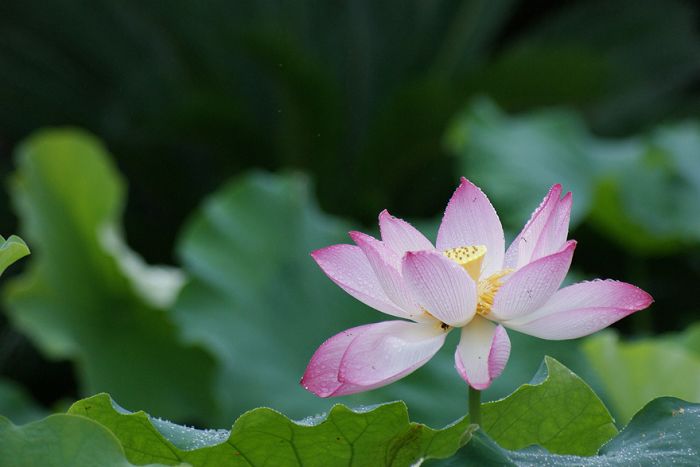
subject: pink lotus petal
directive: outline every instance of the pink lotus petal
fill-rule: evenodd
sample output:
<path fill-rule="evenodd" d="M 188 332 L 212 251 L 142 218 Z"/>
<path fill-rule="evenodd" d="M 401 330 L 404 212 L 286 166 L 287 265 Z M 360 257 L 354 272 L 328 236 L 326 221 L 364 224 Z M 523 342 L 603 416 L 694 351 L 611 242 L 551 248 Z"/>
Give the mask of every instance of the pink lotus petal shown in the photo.
<path fill-rule="evenodd" d="M 545 257 L 528 264 L 509 276 L 504 284 L 496 294 L 491 312 L 498 321 L 508 320 L 523 316 L 541 307 L 557 290 L 568 272 L 576 245 L 573 240 L 566 243 L 565 247 L 557 253 Z"/>
<path fill-rule="evenodd" d="M 407 222 L 391 215 L 387 210 L 383 210 L 379 216 L 379 223 L 382 241 L 402 258 L 404 252 L 411 251 L 430 250 L 434 249 L 432 243 L 420 232 Z"/>
<path fill-rule="evenodd" d="M 404 316 L 413 319 L 420 319 L 423 314 L 422 310 L 413 297 L 411 290 L 407 287 L 400 271 L 401 261 L 399 256 L 382 242 L 369 235 L 359 232 L 350 232 L 350 236 L 362 250 L 366 256 L 382 288 L 391 301 L 405 312 Z"/>
<path fill-rule="evenodd" d="M 572 199 L 570 192 L 562 200 L 560 197 L 562 192 L 561 185 L 555 184 L 550 190 L 540 205 L 533 213 L 530 219 L 508 249 L 505 256 L 504 267 L 516 270 L 531 262 L 559 251 L 563 246 L 567 238 Z"/>
<path fill-rule="evenodd" d="M 393 316 L 402 317 L 407 317 L 407 313 L 393 303 L 385 293 L 376 276 L 367 258 L 360 248 L 353 245 L 340 244 L 331 246 L 312 252 L 311 255 L 328 277 L 349 294 L 364 303 L 373 308 Z"/>
<path fill-rule="evenodd" d="M 511 346 L 509 338 L 505 328 L 477 315 L 467 326 L 462 328 L 460 341 L 455 353 L 455 366 L 461 377 L 472 387 L 478 390 L 482 390 L 488 388 L 493 380 L 501 374 L 509 358 Z"/>
<path fill-rule="evenodd" d="M 443 345 L 447 333 L 434 323 L 426 324 L 401 321 L 389 321 L 374 324 L 351 342 L 341 360 L 338 378 L 340 382 L 360 386 L 366 390 L 386 385 L 409 374 L 427 362 Z"/>
<path fill-rule="evenodd" d="M 407 252 L 403 260 L 403 276 L 412 289 L 419 304 L 434 317 L 451 326 L 461 326 L 470 321 L 476 312 L 477 293 L 475 282 L 463 268 L 437 251 Z"/>
<path fill-rule="evenodd" d="M 541 338 L 553 340 L 572 339 L 588 335 L 606 327 L 624 317 L 648 307 L 653 301 L 652 297 L 644 291 L 630 284 L 611 280 L 597 280 L 595 281 L 578 283 L 559 290 L 538 310 L 531 314 L 504 324 L 512 329 Z"/>
<path fill-rule="evenodd" d="M 341 360 L 351 342 L 358 336 L 369 330 L 374 325 L 369 324 L 348 329 L 326 340 L 316 351 L 312 357 L 300 382 L 305 389 L 320 397 L 339 396 L 364 391 L 364 387 L 343 383 L 338 380 L 338 374 Z"/>
<path fill-rule="evenodd" d="M 454 193 L 447 206 L 438 232 L 436 245 L 438 249 L 442 251 L 457 247 L 481 245 L 486 246 L 487 250 L 482 269 L 482 277 L 488 276 L 502 269 L 504 256 L 504 236 L 502 227 L 496 212 L 486 196 L 480 189 L 463 177 L 460 185 Z"/>

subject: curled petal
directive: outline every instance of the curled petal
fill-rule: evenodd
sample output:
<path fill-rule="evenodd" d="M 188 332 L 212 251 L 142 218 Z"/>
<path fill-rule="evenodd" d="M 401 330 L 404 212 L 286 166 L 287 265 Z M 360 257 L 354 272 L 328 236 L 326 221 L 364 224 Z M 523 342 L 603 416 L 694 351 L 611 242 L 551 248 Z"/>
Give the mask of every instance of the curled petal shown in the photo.
<path fill-rule="evenodd" d="M 338 379 L 341 383 L 368 390 L 389 384 L 411 373 L 428 361 L 443 345 L 446 334 L 436 323 L 422 324 L 403 321 L 388 321 L 375 324 L 358 335 L 349 345 L 340 362 Z"/>
<path fill-rule="evenodd" d="M 405 312 L 404 316 L 413 319 L 419 319 L 423 313 L 413 296 L 410 289 L 406 285 L 400 270 L 401 261 L 397 254 L 383 243 L 373 237 L 360 232 L 350 232 L 350 236 L 362 250 L 366 256 L 380 285 L 390 300 Z"/>
<path fill-rule="evenodd" d="M 557 290 L 568 272 L 576 245 L 576 242 L 572 240 L 559 252 L 539 259 L 521 268 L 508 277 L 506 282 L 498 291 L 495 297 L 492 309 L 493 316 L 499 321 L 514 319 L 528 314 L 540 308 Z"/>
<path fill-rule="evenodd" d="M 486 196 L 480 189 L 463 177 L 461 183 L 453 195 L 448 204 L 438 232 L 436 244 L 437 248 L 443 251 L 453 248 L 467 246 L 486 245 L 487 251 L 482 270 L 482 277 L 488 276 L 502 269 L 504 256 L 504 235 L 501 223 L 495 210 Z"/>
<path fill-rule="evenodd" d="M 653 301 L 652 297 L 644 291 L 630 284 L 611 280 L 598 280 L 579 283 L 564 288 L 555 293 L 540 309 L 530 315 L 503 323 L 508 327 L 527 334 L 546 339 L 554 340 L 573 339 L 591 334 L 635 312 L 648 307 Z"/>
<path fill-rule="evenodd" d="M 373 308 L 393 316 L 402 317 L 407 317 L 407 313 L 391 301 L 384 291 L 375 274 L 366 256 L 358 246 L 340 244 L 331 246 L 312 252 L 312 257 L 331 280 L 352 296 Z"/>
<path fill-rule="evenodd" d="M 346 330 L 326 340 L 316 351 L 312 357 L 300 382 L 305 389 L 321 397 L 339 396 L 364 391 L 362 387 L 340 382 L 338 376 L 341 360 L 351 342 L 358 336 L 364 333 L 374 325 L 369 325 L 356 327 Z"/>
<path fill-rule="evenodd" d="M 432 243 L 421 233 L 409 223 L 393 216 L 387 210 L 383 210 L 379 216 L 379 223 L 382 241 L 402 258 L 404 252 L 411 251 L 430 250 L 434 249 Z"/>
<path fill-rule="evenodd" d="M 461 336 L 455 355 L 455 365 L 460 376 L 472 387 L 478 390 L 482 390 L 488 388 L 493 380 L 501 374 L 509 358 L 511 345 L 505 328 L 479 316 L 478 316 L 462 329 Z"/>
<path fill-rule="evenodd" d="M 530 219 L 508 249 L 505 256 L 504 267 L 510 269 L 518 269 L 531 262 L 559 251 L 563 246 L 567 238 L 572 201 L 571 193 L 567 193 L 561 200 L 562 186 L 558 184 L 552 187 L 540 205 L 533 213 Z"/>
<path fill-rule="evenodd" d="M 407 252 L 403 260 L 403 276 L 411 287 L 419 304 L 434 317 L 451 326 L 461 326 L 470 321 L 476 312 L 477 294 L 475 282 L 463 268 L 437 251 Z"/>

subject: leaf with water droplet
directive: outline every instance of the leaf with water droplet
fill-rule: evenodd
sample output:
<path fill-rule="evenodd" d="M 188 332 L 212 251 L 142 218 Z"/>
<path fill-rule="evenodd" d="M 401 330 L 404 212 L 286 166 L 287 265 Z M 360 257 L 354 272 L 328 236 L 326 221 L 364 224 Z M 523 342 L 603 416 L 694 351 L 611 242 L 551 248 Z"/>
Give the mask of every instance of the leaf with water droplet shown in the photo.
<path fill-rule="evenodd" d="M 257 408 L 242 415 L 234 424 L 231 430 L 200 430 L 153 418 L 142 411 L 131 413 L 115 404 L 107 394 L 99 394 L 75 403 L 69 410 L 69 414 L 85 416 L 106 427 L 119 439 L 130 462 L 138 464 L 157 462 L 169 465 L 176 465 L 183 462 L 198 466 L 217 466 L 299 465 L 320 467 L 334 465 L 408 466 L 427 458 L 443 458 L 451 455 L 470 438 L 473 427 L 464 418 L 442 429 L 433 429 L 421 424 L 409 422 L 407 406 L 402 402 L 394 402 L 356 411 L 337 404 L 322 418 L 317 417 L 298 423 L 269 408 Z"/>

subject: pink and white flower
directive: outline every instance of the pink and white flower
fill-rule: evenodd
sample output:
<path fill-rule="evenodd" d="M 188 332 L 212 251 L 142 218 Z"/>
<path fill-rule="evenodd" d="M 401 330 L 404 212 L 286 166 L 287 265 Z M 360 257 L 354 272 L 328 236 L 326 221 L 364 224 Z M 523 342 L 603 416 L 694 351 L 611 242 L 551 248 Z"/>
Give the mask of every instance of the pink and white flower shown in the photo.
<path fill-rule="evenodd" d="M 359 232 L 349 233 L 356 245 L 340 244 L 314 251 L 312 256 L 329 278 L 355 298 L 380 311 L 401 319 L 354 327 L 330 338 L 315 352 L 301 381 L 304 388 L 321 397 L 339 396 L 365 391 L 389 384 L 409 374 L 424 364 L 441 348 L 448 333 L 459 327 L 461 337 L 455 353 L 455 366 L 461 377 L 476 390 L 486 389 L 503 370 L 510 355 L 510 342 L 506 328 L 549 340 L 573 339 L 593 333 L 651 304 L 651 295 L 632 285 L 612 280 L 596 280 L 559 288 L 569 269 L 577 242 L 567 239 L 572 199 L 570 192 L 562 197 L 562 186 L 554 185 L 516 238 L 506 251 L 502 226 L 494 208 L 481 190 L 463 177 L 461 183 L 447 205 L 435 246 L 410 224 L 383 211 L 379 216 L 381 240 Z"/>

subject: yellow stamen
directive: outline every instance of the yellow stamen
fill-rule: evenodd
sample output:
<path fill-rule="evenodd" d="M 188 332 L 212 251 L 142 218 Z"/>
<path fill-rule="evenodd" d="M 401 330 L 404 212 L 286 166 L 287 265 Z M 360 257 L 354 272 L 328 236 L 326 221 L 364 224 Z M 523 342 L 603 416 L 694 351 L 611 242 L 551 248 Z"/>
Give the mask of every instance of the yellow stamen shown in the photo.
<path fill-rule="evenodd" d="M 474 281 L 479 281 L 483 260 L 487 251 L 486 246 L 480 245 L 475 246 L 466 246 L 449 249 L 444 252 L 445 256 L 461 265 L 469 274 Z"/>
<path fill-rule="evenodd" d="M 495 273 L 485 279 L 478 282 L 477 289 L 478 294 L 477 313 L 483 316 L 487 316 L 490 312 L 493 305 L 495 295 L 503 284 L 501 280 L 503 277 L 513 272 L 513 269 L 506 269 Z"/>

